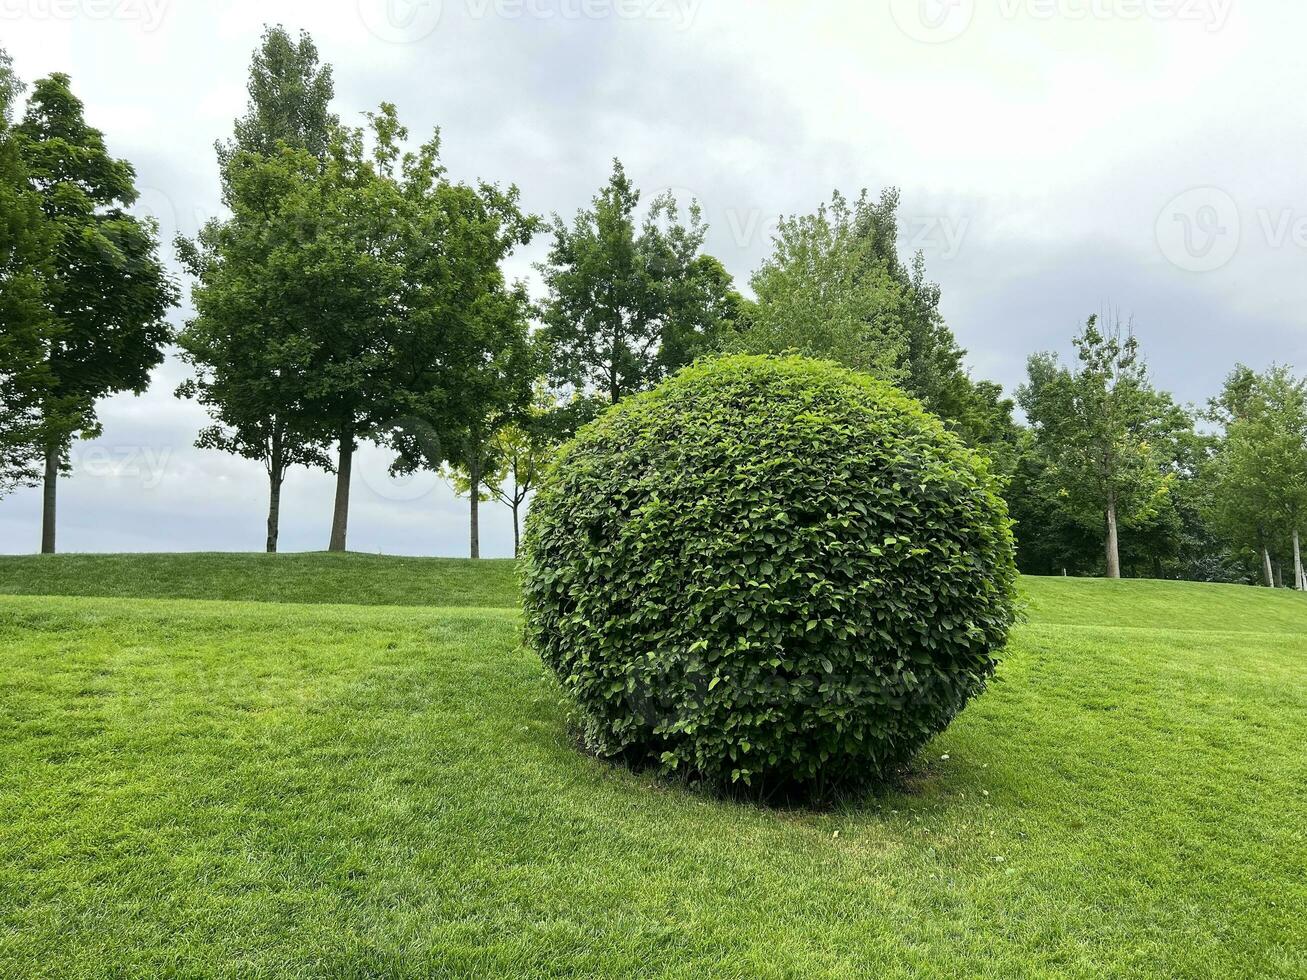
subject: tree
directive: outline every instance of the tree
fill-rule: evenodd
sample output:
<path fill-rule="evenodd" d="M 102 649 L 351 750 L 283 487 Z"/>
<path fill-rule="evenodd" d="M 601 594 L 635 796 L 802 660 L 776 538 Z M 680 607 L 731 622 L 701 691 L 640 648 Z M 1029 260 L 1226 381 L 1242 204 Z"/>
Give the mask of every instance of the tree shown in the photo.
<path fill-rule="evenodd" d="M 1255 544 L 1260 554 L 1263 578 L 1267 586 L 1275 586 L 1270 544 L 1278 537 L 1291 542 L 1294 565 L 1294 588 L 1307 589 L 1301 553 L 1300 523 L 1307 510 L 1307 383 L 1293 376 L 1290 369 L 1277 365 L 1258 375 L 1241 366 L 1232 373 L 1221 396 L 1213 402 L 1213 416 L 1225 423 L 1225 434 L 1217 456 L 1215 494 L 1218 512 L 1233 538 Z"/>
<path fill-rule="evenodd" d="M 924 257 L 919 251 L 906 263 L 898 253 L 898 191 L 890 187 L 874 202 L 864 190 L 852 203 L 838 191 L 812 215 L 783 218 L 773 242 L 773 253 L 751 277 L 757 299 L 730 346 L 748 352 L 779 353 L 789 350 L 835 361 L 897 383 L 940 417 L 966 441 L 992 455 L 999 473 L 1011 473 L 1018 431 L 1012 421 L 1013 404 L 994 383 L 972 381 L 962 363 L 965 356 L 939 310 L 941 288 L 926 278 Z"/>
<path fill-rule="evenodd" d="M 697 204 L 690 204 L 688 225 L 682 223 L 677 202 L 669 192 L 656 198 L 638 230 L 635 216 L 641 197 L 616 159 L 610 181 L 594 199 L 590 209 L 579 210 L 570 228 L 555 214 L 553 227 L 554 241 L 546 261 L 538 266 L 549 294 L 542 308 L 545 336 L 552 352 L 552 377 L 555 382 L 582 388 L 592 385 L 605 391 L 612 402 L 648 386 L 718 344 L 728 331 L 742 301 L 732 290 L 730 277 L 718 261 L 700 252 L 707 230 Z"/>
<path fill-rule="evenodd" d="M 68 452 L 74 436 L 92 437 L 100 432 L 96 400 L 119 391 L 143 392 L 171 334 L 165 316 L 177 299 L 177 290 L 158 260 L 155 224 L 132 216 L 126 210 L 137 198 L 132 165 L 108 155 L 101 132 L 85 123 L 83 105 L 72 93 L 68 75 L 55 74 L 36 83 L 22 122 L 16 128 L 31 187 L 40 197 L 42 213 L 51 226 L 52 258 L 44 280 L 43 315 L 54 321 L 40 361 L 47 380 L 39 397 L 37 438 L 45 461 L 42 552 L 55 551 L 56 491 L 59 474 L 68 469 Z"/>
<path fill-rule="evenodd" d="M 326 156 L 340 120 L 330 109 L 334 88 L 332 67 L 320 63 L 319 53 L 311 37 L 304 31 L 293 41 L 285 29 L 279 25 L 266 28 L 252 59 L 247 87 L 249 101 L 246 114 L 235 121 L 233 139 L 215 145 L 223 178 L 237 153 L 245 152 L 264 157 L 276 156 L 282 145 L 302 149 L 320 160 Z"/>
<path fill-rule="evenodd" d="M 488 442 L 486 457 L 480 473 L 482 500 L 495 499 L 510 509 L 514 528 L 514 558 L 519 556 L 520 546 L 521 508 L 537 484 L 561 439 L 560 410 L 554 398 L 543 386 L 537 385 L 530 409 L 520 417 L 497 430 Z M 450 467 L 450 477 L 456 493 L 467 496 L 472 493 L 471 475 L 465 466 Z"/>
<path fill-rule="evenodd" d="M 1075 372 L 1060 365 L 1054 354 L 1035 354 L 1028 361 L 1028 380 L 1018 392 L 1018 400 L 1034 428 L 1036 447 L 1044 460 L 1058 495 L 1079 512 L 1100 516 L 1108 578 L 1120 578 L 1119 527 L 1122 519 L 1138 521 L 1153 513 L 1173 480 L 1156 448 L 1156 440 L 1174 405 L 1150 386 L 1135 336 L 1117 323 L 1105 331 L 1099 329 L 1098 316 L 1091 316 L 1082 332 L 1074 340 L 1080 364 Z"/>
<path fill-rule="evenodd" d="M 51 380 L 43 354 L 52 339 L 53 324 L 45 300 L 45 284 L 50 275 L 53 255 L 51 228 L 43 213 L 38 195 L 32 190 L 20 143 L 22 138 L 12 127 L 13 109 L 24 87 L 13 73 L 8 55 L 0 48 L 0 496 L 17 486 L 34 485 L 41 478 L 36 464 L 40 460 L 39 417 L 40 395 L 49 390 Z"/>
<path fill-rule="evenodd" d="M 405 319 L 401 300 L 408 281 L 403 263 L 407 204 L 394 175 L 396 126 L 393 106 L 384 105 L 378 114 L 368 116 L 373 148 L 369 153 L 363 129 L 343 130 L 322 162 L 303 151 L 282 154 L 291 164 L 291 185 L 279 205 L 277 225 L 287 233 L 278 255 L 278 271 L 306 320 L 308 341 L 306 383 L 301 406 L 306 417 L 314 419 L 319 434 L 337 445 L 336 483 L 329 551 L 346 550 L 352 462 L 359 440 L 379 436 L 404 412 L 405 396 L 422 366 L 402 354 Z"/>
<path fill-rule="evenodd" d="M 457 414 L 447 420 L 446 459 L 455 473 L 463 475 L 462 480 L 455 478 L 456 490 L 461 481 L 469 498 L 469 557 L 480 559 L 479 504 L 503 493 L 496 474 L 511 463 L 508 456 L 515 448 L 515 433 L 524 422 L 531 395 L 531 380 L 538 362 L 527 338 L 527 300 L 524 289 L 517 287 L 517 312 L 502 317 L 491 349 L 486 349 L 486 363 L 466 368 L 461 378 Z"/>
<path fill-rule="evenodd" d="M 377 364 L 365 347 L 350 355 L 362 370 L 364 398 L 345 384 L 329 392 L 331 400 L 355 414 L 353 424 L 367 423 L 372 434 L 389 442 L 398 454 L 392 470 L 405 473 L 454 461 L 467 467 L 479 487 L 490 437 L 530 402 L 532 379 L 538 374 L 539 356 L 528 335 L 529 300 L 522 283 L 506 283 L 501 264 L 515 248 L 530 241 L 539 220 L 521 212 L 517 187 L 502 190 L 491 184 L 469 185 L 450 181 L 439 161 L 438 135 L 415 152 L 403 153 L 399 147 L 408 134 L 388 104 L 373 120 L 377 177 L 387 188 L 387 202 L 376 205 L 391 208 L 385 245 L 394 264 L 385 360 Z M 473 557 L 479 557 L 478 494 L 472 495 L 470 549 Z M 324 416 L 330 418 L 333 404 L 328 399 Z"/>
<path fill-rule="evenodd" d="M 897 316 L 902 292 L 877 250 L 875 241 L 865 232 L 871 206 L 864 192 L 852 206 L 836 191 L 830 204 L 822 204 L 814 215 L 783 217 L 773 243 L 773 253 L 753 275 L 751 283 L 758 300 L 749 325 L 732 346 L 749 353 L 781 353 L 787 350 L 835 361 L 888 380 L 903 381 L 907 373 L 901 369 L 909 349 Z"/>
<path fill-rule="evenodd" d="M 195 376 L 179 387 L 178 396 L 195 398 L 208 409 L 215 423 L 201 431 L 196 445 L 227 451 L 262 463 L 269 481 L 266 551 L 277 551 L 281 490 L 292 464 L 332 469 L 319 432 L 303 408 L 309 375 L 312 329 L 298 285 L 279 273 L 285 249 L 295 236 L 274 220 L 281 214 L 280 201 L 304 170 L 279 157 L 285 149 L 300 150 L 322 163 L 338 123 L 328 108 L 333 92 L 330 66 L 319 65 L 317 50 L 306 33 L 295 44 L 281 27 L 267 30 L 250 69 L 248 113 L 235 123 L 235 138 L 217 146 L 224 200 L 232 216 L 208 222 L 194 242 L 178 240 L 179 257 L 196 281 L 192 294 L 196 315 L 177 338 L 185 360 L 195 368 Z"/>

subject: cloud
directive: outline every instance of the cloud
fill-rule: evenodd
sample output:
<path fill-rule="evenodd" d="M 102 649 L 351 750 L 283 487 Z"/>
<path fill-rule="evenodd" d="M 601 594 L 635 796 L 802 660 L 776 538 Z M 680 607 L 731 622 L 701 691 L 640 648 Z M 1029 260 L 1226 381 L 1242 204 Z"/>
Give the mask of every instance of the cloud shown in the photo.
<path fill-rule="evenodd" d="M 725 4 L 670 0 L 368 0 L 193 4 L 113 0 L 106 18 L 102 0 L 24 0 L 3 5 L 3 41 L 24 78 L 66 70 L 113 151 L 136 164 L 145 210 L 158 216 L 166 232 L 191 233 L 220 207 L 213 147 L 243 110 L 248 59 L 265 22 L 308 29 L 335 70 L 339 114 L 353 121 L 383 100 L 394 101 L 416 139 L 441 126 L 446 161 L 455 177 L 518 183 L 528 210 L 569 215 L 590 200 L 618 154 L 648 198 L 666 187 L 699 200 L 712 227 L 707 245 L 743 284 L 766 252 L 777 215 L 810 210 L 834 189 L 902 187 L 905 247 L 921 247 L 975 372 L 1014 387 L 1032 349 L 1067 350 L 1069 337 L 1088 314 L 1110 305 L 1134 317 L 1155 376 L 1184 400 L 1205 400 L 1234 362 L 1307 361 L 1301 310 L 1307 307 L 1307 192 L 1301 183 L 1304 62 L 1297 49 L 1307 11 L 1288 5 L 1231 4 L 1226 0 L 1014 0 Z M 144 397 L 118 396 L 103 404 L 104 437 L 78 451 L 85 464 L 61 486 L 61 546 L 71 550 L 259 548 L 263 539 L 265 480 L 259 465 L 192 447 L 203 413 L 171 396 L 185 369 L 171 358 Z M 436 480 L 422 493 L 386 484 L 386 453 L 367 448 L 357 461 L 351 547 L 407 553 L 466 554 L 467 505 Z M 286 549 L 322 548 L 329 530 L 332 476 L 295 470 L 287 484 L 282 542 Z M 39 494 L 25 491 L 0 502 L 0 551 L 32 551 L 38 538 Z M 484 506 L 483 554 L 508 554 L 512 537 L 505 509 Z M 1174 249 L 1223 247 L 1229 258 L 1205 272 Z M 548 247 L 543 236 L 510 263 L 510 273 L 536 281 L 530 266 Z M 1194 188 L 1217 188 L 1234 206 L 1209 212 Z"/>

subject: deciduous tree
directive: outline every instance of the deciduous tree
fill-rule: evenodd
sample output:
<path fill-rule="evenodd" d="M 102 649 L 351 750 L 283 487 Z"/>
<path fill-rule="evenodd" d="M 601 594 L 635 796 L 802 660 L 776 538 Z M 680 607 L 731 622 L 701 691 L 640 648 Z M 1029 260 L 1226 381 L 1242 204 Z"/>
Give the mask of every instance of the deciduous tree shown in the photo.
<path fill-rule="evenodd" d="M 751 278 L 757 299 L 731 343 L 734 348 L 755 353 L 779 353 L 789 350 L 831 360 L 894 382 L 922 401 L 970 444 L 989 452 L 1001 472 L 1011 472 L 1017 430 L 1012 421 L 1013 404 L 994 383 L 972 381 L 963 364 L 964 354 L 940 313 L 940 287 L 927 278 L 921 252 L 904 261 L 898 252 L 899 192 L 891 187 L 873 201 L 865 190 L 852 202 L 838 191 L 813 214 L 783 217 L 773 241 L 773 251 Z"/>
<path fill-rule="evenodd" d="M 520 548 L 521 509 L 549 463 L 560 440 L 559 407 L 555 398 L 541 384 L 537 386 L 530 409 L 497 431 L 489 440 L 481 473 L 482 500 L 493 499 L 508 507 L 511 513 L 514 531 L 514 557 L 518 557 Z M 449 471 L 456 493 L 467 496 L 472 493 L 471 474 L 465 466 L 455 466 Z"/>
<path fill-rule="evenodd" d="M 1122 520 L 1140 520 L 1156 510 L 1173 478 L 1157 449 L 1157 440 L 1174 405 L 1151 387 L 1136 337 L 1118 323 L 1100 330 L 1098 316 L 1091 316 L 1082 332 L 1074 339 L 1079 363 L 1075 371 L 1062 366 L 1054 354 L 1033 354 L 1028 363 L 1028 380 L 1018 392 L 1018 400 L 1034 428 L 1036 446 L 1047 468 L 1046 488 L 1056 487 L 1057 494 L 1076 510 L 1100 515 L 1107 577 L 1120 578 L 1119 528 Z"/>
<path fill-rule="evenodd" d="M 616 159 L 610 180 L 587 209 L 580 210 L 570 226 L 555 215 L 553 244 L 546 261 L 539 265 L 548 294 L 541 311 L 552 356 L 551 376 L 558 383 L 603 390 L 612 402 L 648 386 L 720 342 L 732 324 L 741 302 L 721 264 L 701 251 L 707 229 L 697 203 L 690 204 L 687 223 L 682 222 L 678 204 L 669 192 L 654 199 L 642 224 L 636 220 L 640 194 Z"/>
<path fill-rule="evenodd" d="M 1241 366 L 1228 378 L 1224 392 L 1213 404 L 1216 417 L 1225 422 L 1225 435 L 1217 455 L 1215 493 L 1217 510 L 1232 537 L 1258 547 L 1265 584 L 1275 586 L 1271 556 L 1271 543 L 1277 539 L 1290 541 L 1293 553 L 1295 589 L 1307 588 L 1301 554 L 1300 523 L 1307 511 L 1307 384 L 1284 367 L 1277 365 L 1258 375 Z"/>
<path fill-rule="evenodd" d="M 390 182 L 395 199 L 393 235 L 400 274 L 397 284 L 390 417 L 373 421 L 397 451 L 396 472 L 438 468 L 447 461 L 465 466 L 474 486 L 480 486 L 495 432 L 518 417 L 530 402 L 531 385 L 540 368 L 538 352 L 528 336 L 529 302 L 524 284 L 507 282 L 501 266 L 506 258 L 533 236 L 539 221 L 521 210 L 517 187 L 504 190 L 485 182 L 474 186 L 449 180 L 439 161 L 438 137 L 411 154 L 400 150 L 406 133 L 389 105 L 374 121 L 380 177 Z M 470 495 L 470 554 L 479 558 L 479 494 Z"/>
<path fill-rule="evenodd" d="M 41 201 L 31 187 L 20 145 L 21 136 L 12 128 L 13 111 L 24 87 L 13 73 L 9 56 L 0 48 L 0 496 L 17 486 L 34 485 L 40 478 L 39 405 L 51 382 L 43 353 L 52 341 L 53 322 L 45 300 L 45 284 L 50 275 L 53 256 L 51 228 L 41 209 Z"/>
<path fill-rule="evenodd" d="M 48 380 L 39 398 L 39 443 L 45 460 L 42 552 L 56 550 L 56 491 L 59 474 L 68 469 L 68 452 L 74 436 L 92 437 L 100 431 L 95 402 L 117 391 L 143 391 L 171 333 L 165 317 L 178 298 L 176 288 L 159 262 L 154 222 L 134 217 L 127 210 L 137 199 L 133 166 L 108 154 L 102 133 L 85 122 L 83 103 L 72 94 L 68 75 L 56 74 L 37 82 L 17 132 L 31 188 L 39 195 L 42 211 L 51 228 L 53 256 L 44 283 L 43 306 L 53 325 L 40 362 Z"/>
<path fill-rule="evenodd" d="M 268 29 L 250 67 L 248 111 L 235 124 L 234 138 L 217 146 L 223 195 L 231 217 L 208 222 L 194 242 L 178 240 L 179 255 L 196 282 L 192 294 L 196 315 L 177 338 L 185 359 L 196 371 L 178 390 L 178 395 L 195 398 L 208 409 L 215 423 L 201 431 L 196 445 L 227 451 L 262 463 L 269 480 L 266 550 L 277 551 L 281 491 L 291 465 L 333 468 L 323 444 L 324 435 L 305 411 L 305 393 L 310 377 L 313 328 L 299 284 L 284 274 L 287 248 L 295 248 L 296 230 L 285 226 L 281 200 L 306 173 L 303 158 L 282 158 L 283 150 L 300 150 L 319 162 L 324 161 L 338 123 L 329 106 L 333 91 L 330 66 L 320 65 L 316 48 L 306 34 L 294 42 L 281 27 Z"/>

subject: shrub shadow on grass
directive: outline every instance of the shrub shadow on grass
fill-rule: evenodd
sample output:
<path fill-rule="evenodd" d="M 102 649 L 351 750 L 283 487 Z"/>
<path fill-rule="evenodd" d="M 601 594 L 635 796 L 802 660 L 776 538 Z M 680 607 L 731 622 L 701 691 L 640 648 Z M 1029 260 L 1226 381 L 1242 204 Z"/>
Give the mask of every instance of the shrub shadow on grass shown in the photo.
<path fill-rule="evenodd" d="M 568 723 L 568 740 L 577 751 L 613 771 L 625 772 L 664 788 L 716 802 L 787 814 L 825 814 L 844 809 L 872 809 L 893 797 L 911 797 L 921 795 L 938 773 L 920 758 L 886 775 L 868 774 L 861 778 L 819 783 L 800 783 L 796 781 L 755 779 L 750 783 L 720 784 L 696 772 L 668 773 L 646 757 L 636 753 L 612 755 L 601 754 L 588 744 L 578 725 Z"/>

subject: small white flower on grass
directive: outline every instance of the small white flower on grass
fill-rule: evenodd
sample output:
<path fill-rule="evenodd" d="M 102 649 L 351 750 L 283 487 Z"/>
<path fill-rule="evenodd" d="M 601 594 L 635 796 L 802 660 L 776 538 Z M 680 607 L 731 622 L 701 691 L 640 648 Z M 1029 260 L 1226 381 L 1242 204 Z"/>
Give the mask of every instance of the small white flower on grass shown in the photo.
<path fill-rule="evenodd" d="M 948 761 L 950 758 L 949 754 L 944 754 L 939 757 L 943 761 Z"/>

